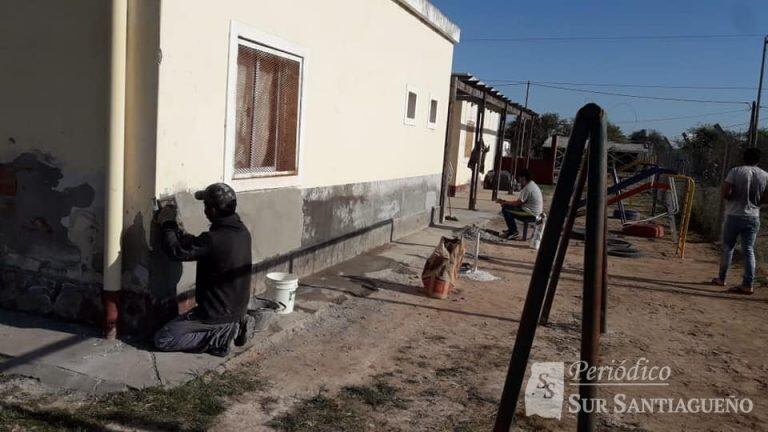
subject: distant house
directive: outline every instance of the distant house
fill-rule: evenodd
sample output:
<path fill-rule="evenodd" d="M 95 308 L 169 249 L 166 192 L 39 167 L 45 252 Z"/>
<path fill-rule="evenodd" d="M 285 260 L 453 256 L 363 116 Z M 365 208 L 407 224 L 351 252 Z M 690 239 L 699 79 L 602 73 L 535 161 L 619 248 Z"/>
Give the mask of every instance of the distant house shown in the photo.
<path fill-rule="evenodd" d="M 120 322 L 124 332 L 145 333 L 190 304 L 195 264 L 170 264 L 159 250 L 153 216 L 154 198 L 175 196 L 188 231 L 206 230 L 202 209 L 190 193 L 214 182 L 228 182 L 239 192 L 239 211 L 253 234 L 254 271 L 258 285 L 268 269 L 282 269 L 305 275 L 427 225 L 439 197 L 453 47 L 459 40 L 459 28 L 426 0 L 288 0 L 279 2 L 178 0 L 71 0 L 66 2 L 11 0 L 0 5 L 1 55 L 0 160 L 0 306 L 73 320 L 99 322 L 103 318 L 102 291 L 109 292 L 107 306 L 119 299 Z"/>
<path fill-rule="evenodd" d="M 614 166 L 619 170 L 636 162 L 651 162 L 652 150 L 649 144 L 635 143 L 620 143 L 612 141 L 607 141 L 609 161 L 609 166 Z M 549 172 L 553 179 L 556 179 L 563 161 L 565 153 L 570 136 L 559 136 L 555 135 L 546 139 L 542 146 L 542 151 L 543 155 L 539 164 L 544 167 L 539 169 L 540 173 L 545 173 Z M 555 151 L 551 152 L 554 143 Z"/>

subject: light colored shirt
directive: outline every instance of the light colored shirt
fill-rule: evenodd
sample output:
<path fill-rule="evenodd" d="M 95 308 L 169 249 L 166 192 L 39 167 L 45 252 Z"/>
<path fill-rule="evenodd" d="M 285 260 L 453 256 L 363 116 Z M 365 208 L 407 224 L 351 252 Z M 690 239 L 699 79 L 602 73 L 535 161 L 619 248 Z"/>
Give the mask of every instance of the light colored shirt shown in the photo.
<path fill-rule="evenodd" d="M 522 189 L 519 194 L 519 198 L 522 203 L 522 208 L 526 210 L 535 216 L 537 216 L 543 212 L 543 197 L 540 189 L 534 181 L 529 181 Z"/>
<path fill-rule="evenodd" d="M 744 165 L 732 168 L 728 173 L 725 182 L 731 184 L 731 193 L 726 202 L 726 215 L 746 216 L 759 217 L 760 213 L 760 202 L 768 184 L 768 173 L 757 166 Z"/>

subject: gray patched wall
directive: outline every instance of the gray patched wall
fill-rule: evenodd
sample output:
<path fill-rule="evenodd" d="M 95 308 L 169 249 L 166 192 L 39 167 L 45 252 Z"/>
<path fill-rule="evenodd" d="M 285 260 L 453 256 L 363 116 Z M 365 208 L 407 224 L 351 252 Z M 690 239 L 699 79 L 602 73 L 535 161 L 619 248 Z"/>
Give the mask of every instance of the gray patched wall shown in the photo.
<path fill-rule="evenodd" d="M 52 314 L 62 318 L 95 321 L 99 318 L 102 257 L 102 205 L 96 201 L 96 189 L 93 184 L 87 182 L 65 187 L 61 184 L 65 174 L 52 156 L 39 152 L 26 152 L 7 162 L 0 162 L 0 291 L 0 307 L 44 314 Z"/>
<path fill-rule="evenodd" d="M 432 210 L 439 195 L 440 175 L 432 175 L 400 179 L 304 189 L 289 188 L 243 193 L 238 193 L 238 212 L 253 235 L 254 279 L 254 292 L 260 292 L 264 287 L 264 276 L 269 271 L 292 271 L 302 276 L 321 270 L 353 256 L 429 225 Z M 176 194 L 183 225 L 188 232 L 197 233 L 207 229 L 208 224 L 203 215 L 201 203 L 195 200 L 189 192 Z M 185 263 L 177 285 L 177 294 L 181 297 L 194 287 L 195 263 Z"/>
<path fill-rule="evenodd" d="M 439 194 L 440 176 L 434 175 L 391 180 L 315 188 L 302 190 L 303 202 L 303 226 L 301 240 L 302 247 L 318 244 L 388 219 L 397 219 L 429 211 L 436 205 Z"/>

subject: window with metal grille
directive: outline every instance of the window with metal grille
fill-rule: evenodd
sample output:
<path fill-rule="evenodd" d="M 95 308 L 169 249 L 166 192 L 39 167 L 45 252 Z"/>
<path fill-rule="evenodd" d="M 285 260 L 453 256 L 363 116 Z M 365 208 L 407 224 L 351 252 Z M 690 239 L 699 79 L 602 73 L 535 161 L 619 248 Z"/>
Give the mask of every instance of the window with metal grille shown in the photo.
<path fill-rule="evenodd" d="M 408 84 L 406 95 L 405 114 L 404 123 L 412 126 L 416 125 L 416 121 L 418 97 L 418 93 L 416 89 L 409 85 Z"/>
<path fill-rule="evenodd" d="M 302 58 L 243 40 L 239 40 L 237 61 L 236 118 L 234 169 L 234 177 L 296 175 L 298 169 L 297 162 L 299 130 L 300 88 Z"/>
<path fill-rule="evenodd" d="M 438 109 L 438 101 L 434 99 L 431 99 L 428 117 L 428 127 L 434 129 L 437 123 Z"/>

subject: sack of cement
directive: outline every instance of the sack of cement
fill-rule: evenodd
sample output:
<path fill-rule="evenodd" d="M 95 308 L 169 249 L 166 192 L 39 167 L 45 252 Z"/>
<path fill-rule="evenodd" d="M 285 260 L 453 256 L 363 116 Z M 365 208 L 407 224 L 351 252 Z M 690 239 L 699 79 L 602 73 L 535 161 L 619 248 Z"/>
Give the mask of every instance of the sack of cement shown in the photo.
<path fill-rule="evenodd" d="M 426 262 L 422 274 L 422 281 L 425 294 L 431 297 L 443 299 L 447 297 L 451 290 L 458 275 L 458 271 L 465 253 L 465 248 L 463 238 L 452 238 L 442 237 L 440 242 Z"/>

